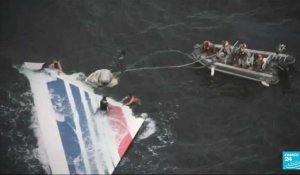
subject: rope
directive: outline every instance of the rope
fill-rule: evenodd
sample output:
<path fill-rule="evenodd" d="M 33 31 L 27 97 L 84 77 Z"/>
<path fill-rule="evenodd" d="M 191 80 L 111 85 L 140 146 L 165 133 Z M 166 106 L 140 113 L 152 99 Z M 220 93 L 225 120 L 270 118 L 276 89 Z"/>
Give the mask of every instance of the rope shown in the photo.
<path fill-rule="evenodd" d="M 200 59 L 190 63 L 181 65 L 169 66 L 164 66 L 152 67 L 148 67 L 134 68 L 125 70 L 124 72 L 138 71 L 143 70 L 152 70 L 165 69 L 180 68 L 185 67 L 189 68 L 193 68 L 200 69 L 208 66 L 210 65 L 206 65 L 199 67 L 186 67 L 193 64 L 194 64 L 198 62 L 202 59 L 204 58 L 202 58 Z M 218 54 L 212 54 L 214 55 L 207 56 L 205 59 L 213 57 L 217 55 Z M 195 60 L 194 58 L 187 54 L 184 54 L 189 58 Z"/>
<path fill-rule="evenodd" d="M 199 60 L 186 64 L 180 65 L 170 66 L 166 66 L 150 67 L 144 67 L 138 68 L 128 69 L 123 72 L 126 72 L 136 71 L 145 70 L 151 70 L 164 69 L 179 68 L 186 67 L 193 64 L 197 63 Z"/>
<path fill-rule="evenodd" d="M 134 67 L 137 64 L 150 58 L 152 57 L 150 56 L 152 56 L 164 53 L 178 53 L 183 55 L 191 59 L 193 58 L 190 55 L 179 50 L 171 49 L 167 50 L 161 50 L 155 51 L 155 52 L 150 54 L 147 56 L 143 56 L 142 59 L 141 59 L 137 61 L 128 67 L 130 68 Z"/>

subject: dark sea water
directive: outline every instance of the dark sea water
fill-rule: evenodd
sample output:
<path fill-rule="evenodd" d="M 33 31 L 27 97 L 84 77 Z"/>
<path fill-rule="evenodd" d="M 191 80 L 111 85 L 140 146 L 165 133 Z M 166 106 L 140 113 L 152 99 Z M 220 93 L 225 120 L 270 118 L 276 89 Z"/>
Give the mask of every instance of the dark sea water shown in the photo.
<path fill-rule="evenodd" d="M 28 61 L 42 62 L 56 58 L 61 59 L 65 73 L 83 72 L 87 75 L 97 69 L 104 68 L 112 68 L 119 50 L 126 49 L 126 63 L 128 67 L 162 66 L 183 64 L 191 62 L 184 54 L 190 53 L 194 45 L 207 39 L 219 44 L 224 38 L 234 43 L 237 39 L 246 42 L 249 48 L 261 50 L 274 51 L 275 46 L 280 43 L 287 44 L 287 52 L 298 59 L 300 55 L 300 1 L 286 0 L 171 0 L 58 0 L 54 1 L 38 0 L 1 0 L 0 5 L 0 160 L 0 173 L 46 173 L 37 155 L 37 140 L 33 131 L 32 119 L 33 101 L 28 80 L 11 66 Z M 175 173 L 197 174 L 218 173 L 225 174 L 299 173 L 299 171 L 282 171 L 281 155 L 284 150 L 300 150 L 300 62 L 296 61 L 295 68 L 288 85 L 280 84 L 267 88 L 259 83 L 218 73 L 212 78 L 208 70 L 180 69 L 172 69 L 129 72 L 122 75 L 118 86 L 108 89 L 97 90 L 117 100 L 131 92 L 141 98 L 142 102 L 139 112 L 147 112 L 154 126 L 144 126 L 141 130 L 151 129 L 156 131 L 150 136 L 143 139 L 136 139 L 114 172 L 118 174 Z"/>

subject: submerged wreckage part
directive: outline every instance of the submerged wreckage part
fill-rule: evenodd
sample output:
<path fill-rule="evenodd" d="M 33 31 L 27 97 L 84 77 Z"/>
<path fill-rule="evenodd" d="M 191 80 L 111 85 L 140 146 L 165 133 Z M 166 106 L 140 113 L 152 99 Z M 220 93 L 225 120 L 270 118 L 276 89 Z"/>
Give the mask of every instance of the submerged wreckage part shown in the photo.
<path fill-rule="evenodd" d="M 86 78 L 85 82 L 93 87 L 100 87 L 105 86 L 112 87 L 118 84 L 118 80 L 117 78 L 110 70 L 106 69 L 100 69 L 92 73 Z"/>
<path fill-rule="evenodd" d="M 47 69 L 40 71 L 34 71 L 40 65 L 33 63 L 24 63 L 22 67 L 17 69 L 28 78 L 33 96 L 35 106 L 34 109 L 34 115 L 37 119 L 41 134 L 37 137 L 41 150 L 46 150 L 42 157 L 45 157 L 52 174 L 112 174 L 114 170 L 143 123 L 145 119 L 133 116 L 131 109 L 112 99 L 107 99 L 112 108 L 105 114 L 97 111 L 102 96 L 95 94 L 92 88 L 79 80 L 75 76 L 62 73 L 58 74 L 56 70 Z"/>
<path fill-rule="evenodd" d="M 236 76 L 252 80 L 261 82 L 264 86 L 269 86 L 269 84 L 275 84 L 279 82 L 278 71 L 281 67 L 286 67 L 294 64 L 296 59 L 292 56 L 278 52 L 271 52 L 255 50 L 244 48 L 244 54 L 242 58 L 238 52 L 237 43 L 230 47 L 219 44 L 212 45 L 214 48 L 208 51 L 204 49 L 203 45 L 197 44 L 194 46 L 194 50 L 192 53 L 192 58 L 208 68 L 211 69 L 211 76 L 215 76 L 215 71 L 217 71 Z M 228 50 L 225 49 L 230 49 L 230 53 Z M 283 49 L 280 50 L 283 51 Z"/>

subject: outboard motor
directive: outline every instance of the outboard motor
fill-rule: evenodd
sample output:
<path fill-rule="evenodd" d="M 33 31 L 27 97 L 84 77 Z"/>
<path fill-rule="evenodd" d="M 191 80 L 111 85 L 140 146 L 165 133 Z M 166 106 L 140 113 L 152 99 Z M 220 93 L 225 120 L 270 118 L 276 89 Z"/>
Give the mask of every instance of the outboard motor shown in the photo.
<path fill-rule="evenodd" d="M 290 85 L 289 78 L 289 71 L 288 67 L 284 67 L 278 66 L 278 77 L 280 81 L 280 83 L 283 89 L 289 89 Z"/>
<path fill-rule="evenodd" d="M 283 53 L 286 49 L 286 45 L 282 44 L 279 44 L 276 48 L 276 53 L 278 54 L 279 53 Z"/>
<path fill-rule="evenodd" d="M 277 63 L 278 71 L 278 76 L 283 89 L 289 89 L 290 87 L 290 76 L 293 70 L 293 64 L 294 64 L 296 60 L 293 56 L 285 54 L 284 53 L 286 50 L 286 46 L 283 44 L 279 44 L 276 48 L 276 55 L 270 60 Z"/>
<path fill-rule="evenodd" d="M 272 61 L 276 61 L 281 66 L 288 66 L 294 64 L 296 60 L 293 56 L 286 54 L 285 53 L 286 49 L 286 45 L 282 44 L 279 44 L 276 48 L 276 55 L 272 57 Z"/>
<path fill-rule="evenodd" d="M 291 86 L 291 80 L 293 77 L 294 68 L 292 64 L 290 65 L 289 65 L 282 67 L 280 66 L 278 70 L 278 78 L 279 78 L 282 89 L 285 92 L 289 92 L 291 89 L 292 91 Z"/>

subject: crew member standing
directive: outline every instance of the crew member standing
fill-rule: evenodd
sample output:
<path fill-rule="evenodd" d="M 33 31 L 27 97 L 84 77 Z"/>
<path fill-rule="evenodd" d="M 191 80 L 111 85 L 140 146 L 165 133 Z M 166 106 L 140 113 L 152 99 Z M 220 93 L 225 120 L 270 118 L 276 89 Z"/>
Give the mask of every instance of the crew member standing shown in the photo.
<path fill-rule="evenodd" d="M 256 69 L 257 71 L 261 71 L 263 63 L 264 63 L 264 59 L 262 55 L 260 53 L 257 58 L 257 65 Z"/>
<path fill-rule="evenodd" d="M 220 51 L 221 52 L 224 54 L 224 63 L 227 64 L 232 64 L 231 56 L 232 52 L 231 45 L 228 41 L 224 40 L 223 42 L 222 40 L 222 47 Z"/>
<path fill-rule="evenodd" d="M 57 69 L 58 70 L 58 74 L 60 74 L 62 71 L 62 67 L 60 61 L 56 60 L 52 60 L 54 61 L 51 63 L 47 62 L 49 63 L 45 63 L 43 64 L 41 69 L 40 70 L 40 71 L 46 69 L 44 68 Z"/>

